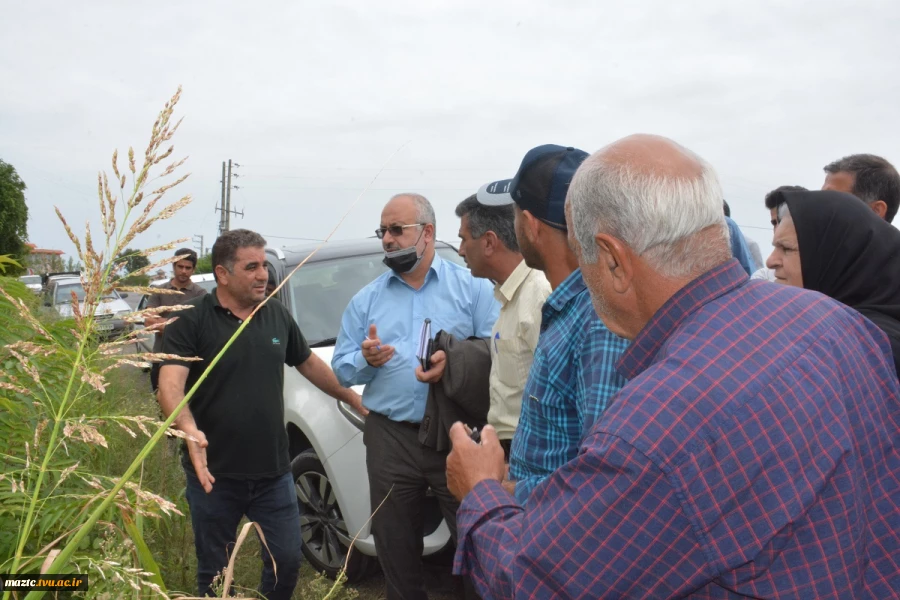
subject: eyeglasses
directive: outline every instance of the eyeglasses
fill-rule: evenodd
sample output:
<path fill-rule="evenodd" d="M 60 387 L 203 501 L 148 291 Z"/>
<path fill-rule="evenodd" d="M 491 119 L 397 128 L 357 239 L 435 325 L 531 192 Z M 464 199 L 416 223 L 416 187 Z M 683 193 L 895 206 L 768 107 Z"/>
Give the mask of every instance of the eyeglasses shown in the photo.
<path fill-rule="evenodd" d="M 376 237 L 382 240 L 386 232 L 390 233 L 392 237 L 401 237 L 405 228 L 424 226 L 424 223 L 414 223 L 416 224 L 400 225 L 392 225 L 388 227 L 382 227 L 375 230 Z"/>

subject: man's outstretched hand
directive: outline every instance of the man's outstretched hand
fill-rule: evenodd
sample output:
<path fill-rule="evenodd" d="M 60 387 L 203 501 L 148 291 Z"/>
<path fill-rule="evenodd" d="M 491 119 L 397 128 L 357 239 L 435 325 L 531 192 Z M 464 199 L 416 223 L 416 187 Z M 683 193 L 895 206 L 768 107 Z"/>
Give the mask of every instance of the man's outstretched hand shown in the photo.
<path fill-rule="evenodd" d="M 452 445 L 452 450 L 447 459 L 447 483 L 450 491 L 459 502 L 482 480 L 493 479 L 499 482 L 503 480 L 506 469 L 504 458 L 504 453 L 494 428 L 488 424 L 481 432 L 481 444 L 474 442 L 469 436 L 463 423 L 457 422 L 451 428 L 449 433 Z"/>
<path fill-rule="evenodd" d="M 352 390 L 348 390 L 348 398 L 345 402 L 348 404 L 358 413 L 363 416 L 367 416 L 369 413 L 368 409 L 365 408 L 363 404 L 362 398 L 359 394 Z"/>
<path fill-rule="evenodd" d="M 208 469 L 207 460 L 207 452 L 208 442 L 204 433 L 198 429 L 194 428 L 192 430 L 183 432 L 188 435 L 188 439 L 186 440 L 190 458 L 199 482 L 207 494 L 212 491 L 215 479 Z"/>

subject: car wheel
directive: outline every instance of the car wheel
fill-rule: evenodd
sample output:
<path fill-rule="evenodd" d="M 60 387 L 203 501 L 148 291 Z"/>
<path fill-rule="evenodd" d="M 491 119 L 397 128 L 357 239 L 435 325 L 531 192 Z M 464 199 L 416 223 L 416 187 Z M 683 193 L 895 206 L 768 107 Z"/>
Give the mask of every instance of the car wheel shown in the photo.
<path fill-rule="evenodd" d="M 332 487 L 322 464 L 314 450 L 308 449 L 293 459 L 291 466 L 299 505 L 304 555 L 316 571 L 325 573 L 334 580 L 346 563 L 346 574 L 348 582 L 357 582 L 372 574 L 378 565 L 377 560 L 353 549 L 347 561 L 349 544 L 353 537 L 348 531 Z"/>

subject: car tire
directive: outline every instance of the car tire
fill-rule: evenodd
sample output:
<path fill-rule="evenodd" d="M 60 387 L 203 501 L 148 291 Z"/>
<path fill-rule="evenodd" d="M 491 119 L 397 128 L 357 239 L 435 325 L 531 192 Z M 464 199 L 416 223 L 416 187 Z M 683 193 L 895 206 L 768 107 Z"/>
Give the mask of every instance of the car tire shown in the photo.
<path fill-rule="evenodd" d="M 303 540 L 302 552 L 316 572 L 323 572 L 329 577 L 335 580 L 345 563 L 347 582 L 359 582 L 374 573 L 379 568 L 377 559 L 363 554 L 354 548 L 346 560 L 349 548 L 339 537 L 352 538 L 353 534 L 348 532 L 336 497 L 321 461 L 312 448 L 302 452 L 293 459 L 291 466 L 301 518 L 301 529 Z"/>

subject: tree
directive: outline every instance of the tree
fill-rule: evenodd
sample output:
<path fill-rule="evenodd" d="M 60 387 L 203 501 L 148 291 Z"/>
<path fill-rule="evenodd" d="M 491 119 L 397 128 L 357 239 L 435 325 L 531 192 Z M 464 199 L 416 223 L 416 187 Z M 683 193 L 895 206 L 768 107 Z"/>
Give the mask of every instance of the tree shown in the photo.
<path fill-rule="evenodd" d="M 83 267 L 80 261 L 75 259 L 74 257 L 69 257 L 66 262 L 63 270 L 69 272 L 82 271 Z"/>
<path fill-rule="evenodd" d="M 131 273 L 147 266 L 151 263 L 148 258 L 142 254 L 140 250 L 130 248 L 126 248 L 117 258 L 116 261 L 120 262 L 126 273 Z"/>
<path fill-rule="evenodd" d="M 0 274 L 4 274 L 8 268 L 14 268 L 21 269 L 23 266 L 14 259 L 8 255 L 0 255 Z"/>
<path fill-rule="evenodd" d="M 29 253 L 25 243 L 28 237 L 27 232 L 28 211 L 24 193 L 26 186 L 12 165 L 0 160 L 0 216 L 0 255 L 10 255 L 20 259 Z"/>
<path fill-rule="evenodd" d="M 194 272 L 198 274 L 207 273 L 213 273 L 212 264 L 212 258 L 211 253 L 207 253 L 207 254 L 199 258 Z"/>
<path fill-rule="evenodd" d="M 44 271 L 48 273 L 55 272 L 61 272 L 66 271 L 64 264 L 61 257 L 57 255 L 52 255 L 46 258 L 45 267 Z M 76 269 L 72 269 L 73 272 Z"/>

